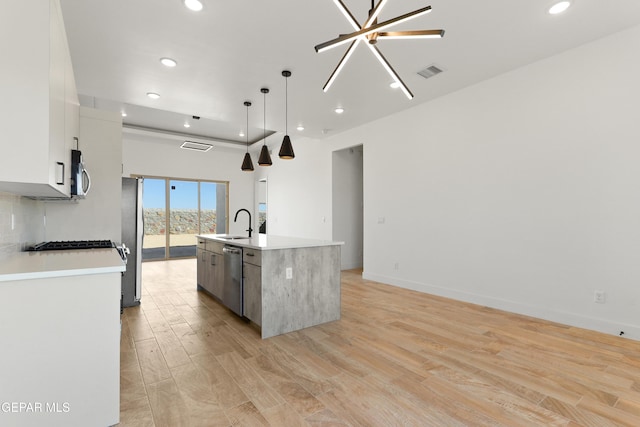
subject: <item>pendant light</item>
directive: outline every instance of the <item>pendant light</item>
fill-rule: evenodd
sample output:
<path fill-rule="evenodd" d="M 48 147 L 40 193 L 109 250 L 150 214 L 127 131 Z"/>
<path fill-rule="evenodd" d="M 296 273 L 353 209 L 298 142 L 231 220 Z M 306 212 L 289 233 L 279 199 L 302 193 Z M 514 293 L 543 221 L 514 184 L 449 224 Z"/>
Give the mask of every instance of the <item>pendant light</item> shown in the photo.
<path fill-rule="evenodd" d="M 272 161 L 269 152 L 269 150 L 266 144 L 266 94 L 269 93 L 269 89 L 265 88 L 262 88 L 261 91 L 263 93 L 264 103 L 264 125 L 263 127 L 264 131 L 264 135 L 263 146 L 259 157 L 258 164 L 261 166 L 272 166 Z"/>
<path fill-rule="evenodd" d="M 293 159 L 295 156 L 294 152 L 288 132 L 288 79 L 291 75 L 291 72 L 287 70 L 283 70 L 281 75 L 285 77 L 285 134 L 279 153 L 279 157 L 282 159 Z"/>
<path fill-rule="evenodd" d="M 245 132 L 246 138 L 246 144 L 247 150 L 244 157 L 241 169 L 244 171 L 253 171 L 254 169 L 253 163 L 248 149 L 249 147 L 248 125 L 249 121 L 248 119 L 249 113 L 249 108 L 252 104 L 248 101 L 245 101 L 244 104 L 247 110 L 246 117 L 247 123 Z"/>

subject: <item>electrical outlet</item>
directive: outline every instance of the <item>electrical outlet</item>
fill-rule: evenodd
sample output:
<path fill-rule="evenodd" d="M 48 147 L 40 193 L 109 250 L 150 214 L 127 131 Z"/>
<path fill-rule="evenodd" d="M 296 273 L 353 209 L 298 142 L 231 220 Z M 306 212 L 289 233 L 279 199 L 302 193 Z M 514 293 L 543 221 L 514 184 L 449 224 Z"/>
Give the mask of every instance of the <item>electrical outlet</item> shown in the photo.
<path fill-rule="evenodd" d="M 604 304 L 606 301 L 606 294 L 604 291 L 598 290 L 594 292 L 594 301 L 595 303 Z"/>
<path fill-rule="evenodd" d="M 292 269 L 293 268 L 290 267 L 286 268 L 286 279 L 292 279 Z"/>

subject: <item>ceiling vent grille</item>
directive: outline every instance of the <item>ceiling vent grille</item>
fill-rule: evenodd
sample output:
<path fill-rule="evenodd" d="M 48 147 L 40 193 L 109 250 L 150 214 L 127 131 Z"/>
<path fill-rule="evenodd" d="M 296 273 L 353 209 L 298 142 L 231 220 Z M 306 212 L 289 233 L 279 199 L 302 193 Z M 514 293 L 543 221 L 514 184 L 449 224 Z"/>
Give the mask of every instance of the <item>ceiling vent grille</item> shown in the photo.
<path fill-rule="evenodd" d="M 443 70 L 435 65 L 432 65 L 422 70 L 417 73 L 418 74 L 426 79 L 430 78 L 442 72 L 443 72 Z"/>
<path fill-rule="evenodd" d="M 208 144 L 190 141 L 184 141 L 184 143 L 179 148 L 192 150 L 205 152 L 210 150 L 212 147 L 212 145 Z"/>

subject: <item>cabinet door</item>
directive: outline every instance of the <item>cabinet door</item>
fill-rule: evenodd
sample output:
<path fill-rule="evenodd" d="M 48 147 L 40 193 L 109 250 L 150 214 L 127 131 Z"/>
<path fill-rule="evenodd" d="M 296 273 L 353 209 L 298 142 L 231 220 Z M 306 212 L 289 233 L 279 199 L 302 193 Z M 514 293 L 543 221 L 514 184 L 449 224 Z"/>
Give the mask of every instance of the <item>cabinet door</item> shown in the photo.
<path fill-rule="evenodd" d="M 49 184 L 65 195 L 69 195 L 70 187 L 69 177 L 71 173 L 70 168 L 70 153 L 66 149 L 70 144 L 66 143 L 65 135 L 66 127 L 65 119 L 66 99 L 65 84 L 67 68 L 71 69 L 66 36 L 60 6 L 57 1 L 50 0 L 50 49 L 49 58 L 50 62 L 49 69 L 50 73 L 49 80 Z"/>
<path fill-rule="evenodd" d="M 205 251 L 199 247 L 197 249 L 197 285 L 204 287 L 204 282 L 205 272 L 207 265 L 206 251 Z"/>
<path fill-rule="evenodd" d="M 222 299 L 223 295 L 224 283 L 224 266 L 223 255 L 216 253 L 212 253 L 212 272 L 210 280 L 211 282 L 211 293 L 219 299 Z"/>
<path fill-rule="evenodd" d="M 261 267 L 248 263 L 244 263 L 243 266 L 244 271 L 243 290 L 244 316 L 261 326 L 262 314 L 262 301 L 261 278 Z"/>
<path fill-rule="evenodd" d="M 0 94 L 6 105 L 0 106 L 0 127 L 4 141 L 11 145 L 11 155 L 0 158 L 0 191 L 7 191 L 27 196 L 44 197 L 69 197 L 70 155 L 69 148 L 71 141 L 65 139 L 67 99 L 75 99 L 75 109 L 78 105 L 65 30 L 59 0 L 43 0 L 38 2 L 11 2 L 11 8 L 5 8 L 0 16 L 0 50 L 3 54 L 3 63 L 0 69 Z M 70 129 L 78 124 L 78 118 L 75 124 L 69 124 Z M 75 117 L 70 110 L 69 117 Z"/>

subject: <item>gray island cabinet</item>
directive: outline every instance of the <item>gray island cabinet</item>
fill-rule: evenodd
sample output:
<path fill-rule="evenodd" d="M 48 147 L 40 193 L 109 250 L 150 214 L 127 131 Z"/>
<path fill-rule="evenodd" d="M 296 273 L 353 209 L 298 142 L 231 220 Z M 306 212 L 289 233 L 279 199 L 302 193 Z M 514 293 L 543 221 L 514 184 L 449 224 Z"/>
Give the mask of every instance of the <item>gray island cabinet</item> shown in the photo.
<path fill-rule="evenodd" d="M 225 247 L 242 248 L 242 278 L 241 282 L 242 315 L 261 328 L 262 339 L 340 319 L 340 251 L 342 242 L 263 235 L 251 238 L 240 238 L 236 236 L 210 234 L 197 236 L 198 242 L 197 250 L 198 254 L 197 274 L 198 288 L 205 291 L 224 304 L 225 294 L 233 282 L 228 276 L 230 271 L 225 271 Z"/>

